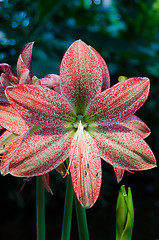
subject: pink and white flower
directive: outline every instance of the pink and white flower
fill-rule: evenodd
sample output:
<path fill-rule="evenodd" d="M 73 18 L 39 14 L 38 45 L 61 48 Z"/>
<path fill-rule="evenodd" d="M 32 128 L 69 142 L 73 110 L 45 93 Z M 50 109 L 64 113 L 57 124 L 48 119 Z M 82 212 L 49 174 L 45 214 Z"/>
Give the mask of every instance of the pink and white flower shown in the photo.
<path fill-rule="evenodd" d="M 84 208 L 89 208 L 94 204 L 99 195 L 101 184 L 101 158 L 113 166 L 118 180 L 119 181 L 122 177 L 125 170 L 134 171 L 150 169 L 156 166 L 155 158 L 150 148 L 143 139 L 150 132 L 147 126 L 139 119 L 134 114 L 144 103 L 148 97 L 150 84 L 148 78 L 142 77 L 137 77 L 131 78 L 117 84 L 110 88 L 110 80 L 108 70 L 106 64 L 102 58 L 93 48 L 78 40 L 72 44 L 66 52 L 62 60 L 60 70 L 60 90 L 61 94 L 43 86 L 27 84 L 7 87 L 6 92 L 7 99 L 14 109 L 28 122 L 42 127 L 24 139 L 20 145 L 12 155 L 6 153 L 3 157 L 3 162 L 8 162 L 8 166 L 2 166 L 2 174 L 9 173 L 16 176 L 29 177 L 45 174 L 56 168 L 69 157 L 69 164 L 68 168 L 70 171 L 74 190 L 78 199 Z"/>

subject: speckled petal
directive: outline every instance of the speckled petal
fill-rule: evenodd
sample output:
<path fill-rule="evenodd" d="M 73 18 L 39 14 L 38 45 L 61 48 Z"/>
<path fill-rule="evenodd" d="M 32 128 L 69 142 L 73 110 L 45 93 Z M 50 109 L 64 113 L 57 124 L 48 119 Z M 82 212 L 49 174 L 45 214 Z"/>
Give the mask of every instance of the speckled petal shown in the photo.
<path fill-rule="evenodd" d="M 17 75 L 18 79 L 21 79 L 22 72 L 26 71 L 27 69 L 29 72 L 29 73 L 27 77 L 25 82 L 27 83 L 31 83 L 32 77 L 33 76 L 32 69 L 31 59 L 32 55 L 33 42 L 29 42 L 31 43 L 26 44 L 24 48 L 22 50 L 17 62 Z"/>
<path fill-rule="evenodd" d="M 4 104 L 9 102 L 8 101 L 6 98 L 4 91 L 4 89 L 0 83 L 0 104 Z"/>
<path fill-rule="evenodd" d="M 125 170 L 120 168 L 114 167 L 113 166 L 116 177 L 118 183 L 121 181 L 124 175 Z"/>
<path fill-rule="evenodd" d="M 151 132 L 147 125 L 138 117 L 135 115 L 130 116 L 128 119 L 127 119 L 124 121 L 119 123 L 119 124 L 124 126 L 132 130 L 138 134 L 143 138 L 144 138 L 148 137 Z"/>
<path fill-rule="evenodd" d="M 56 92 L 61 93 L 60 88 L 60 76 L 55 74 L 49 74 L 47 75 L 43 78 L 37 80 L 36 84 L 44 86 L 51 88 L 53 88 Z"/>
<path fill-rule="evenodd" d="M 46 174 L 48 172 L 58 167 L 62 163 L 66 160 L 69 155 L 70 148 L 71 144 L 72 136 L 69 132 L 65 133 L 54 134 L 54 130 L 42 128 L 27 137 L 16 150 L 12 156 L 7 156 L 6 154 L 6 159 L 3 159 L 8 161 L 8 157 L 10 158 L 9 161 L 10 163 L 9 168 L 9 172 L 12 175 L 22 177 L 29 177 Z M 4 170 L 4 174 L 8 174 Z"/>
<path fill-rule="evenodd" d="M 0 154 L 3 154 L 4 153 L 6 148 L 11 144 L 14 139 L 18 137 L 18 135 L 13 133 L 6 130 L 7 131 L 4 131 L 2 135 L 0 137 Z"/>
<path fill-rule="evenodd" d="M 75 110 L 76 114 L 83 114 L 85 111 L 86 105 L 95 95 L 101 91 L 102 83 L 102 70 L 98 58 L 94 52 L 94 51 L 89 48 L 85 43 L 79 40 L 72 44 L 66 52 L 62 60 L 60 69 L 61 85 L 61 92 L 68 100 L 71 104 Z"/>
<path fill-rule="evenodd" d="M 85 118 L 87 122 L 96 121 L 100 121 L 101 126 L 102 125 L 111 124 L 121 122 L 125 120 L 135 113 L 144 103 L 148 97 L 150 84 L 149 83 L 149 79 L 147 78 L 135 77 L 136 78 L 131 78 L 122 82 L 118 83 L 112 87 L 96 95 L 89 104 Z"/>
<path fill-rule="evenodd" d="M 13 135 L 11 135 L 9 141 L 12 139 L 12 140 L 8 146 L 6 143 L 5 152 L 4 151 L 3 155 L 1 159 L 1 174 L 4 175 L 8 174 L 9 172 L 9 167 L 11 160 L 12 162 L 12 157 L 15 151 L 19 146 L 22 141 L 23 138 L 25 134 L 23 134 L 19 136 Z"/>
<path fill-rule="evenodd" d="M 127 170 L 144 170 L 154 168 L 156 165 L 156 161 L 154 156 L 150 148 L 144 140 L 137 134 L 131 130 L 123 126 L 112 124 L 114 125 L 109 125 L 106 127 L 99 126 L 98 129 L 94 130 L 90 133 L 94 140 L 97 146 L 100 151 L 100 157 L 115 167 L 120 168 Z"/>
<path fill-rule="evenodd" d="M 29 76 L 29 70 L 27 69 L 23 69 L 21 73 L 20 79 L 19 80 L 19 84 L 26 84 L 28 80 Z"/>
<path fill-rule="evenodd" d="M 12 85 L 14 85 L 18 83 L 18 80 L 16 76 L 12 75 L 8 75 L 4 73 L 2 73 L 0 78 L 0 82 L 3 88 L 4 89 L 9 86 Z"/>
<path fill-rule="evenodd" d="M 102 57 L 93 47 L 89 46 L 91 49 L 92 50 L 93 50 L 97 57 L 99 61 L 101 69 L 102 69 L 102 75 L 103 79 L 102 86 L 102 91 L 103 91 L 110 87 L 110 77 L 108 69 L 106 64 L 103 58 Z"/>
<path fill-rule="evenodd" d="M 6 63 L 1 63 L 0 66 L 0 71 L 1 71 L 7 75 L 9 76 L 10 75 L 15 76 L 15 74 L 12 69 L 11 66 Z"/>
<path fill-rule="evenodd" d="M 72 181 L 74 190 L 79 201 L 84 208 L 90 208 L 94 204 L 97 199 L 99 195 L 101 184 L 101 162 L 99 152 L 94 141 L 90 135 L 79 126 L 79 127 L 76 133 L 72 142 L 70 157 L 71 166 L 70 167 Z"/>
<path fill-rule="evenodd" d="M 6 96 L 11 105 L 15 108 L 24 119 L 28 122 L 48 128 L 64 128 L 65 121 L 69 121 L 74 120 L 74 115 L 70 105 L 69 104 L 66 99 L 65 99 L 58 93 L 46 87 L 44 87 L 37 85 L 31 85 L 27 84 L 25 85 L 21 85 L 13 87 L 8 87 L 6 90 Z"/>
<path fill-rule="evenodd" d="M 24 120 L 14 108 L 9 104 L 1 104 L 0 107 L 0 125 L 2 126 L 9 131 L 20 135 L 21 134 L 28 130 L 29 128 L 28 124 L 24 121 Z"/>
<path fill-rule="evenodd" d="M 47 191 L 52 195 L 53 195 L 53 193 L 50 187 L 49 180 L 49 173 L 47 173 L 41 176 L 42 182 Z"/>

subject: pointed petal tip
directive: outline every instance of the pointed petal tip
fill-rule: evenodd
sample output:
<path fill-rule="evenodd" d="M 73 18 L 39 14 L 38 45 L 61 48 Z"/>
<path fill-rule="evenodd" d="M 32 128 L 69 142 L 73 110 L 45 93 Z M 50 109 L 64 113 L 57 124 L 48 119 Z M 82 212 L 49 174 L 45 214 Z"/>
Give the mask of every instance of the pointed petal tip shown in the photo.
<path fill-rule="evenodd" d="M 132 130 L 138 134 L 144 139 L 150 135 L 151 131 L 147 125 L 138 117 L 135 115 L 131 115 L 129 118 L 119 124 L 122 125 Z"/>
<path fill-rule="evenodd" d="M 150 82 L 150 79 L 147 77 L 142 77 L 142 79 L 146 80 L 144 81 Z"/>
<path fill-rule="evenodd" d="M 85 42 L 80 39 L 79 39 L 75 41 L 70 45 L 70 47 L 68 49 L 71 47 L 75 46 L 79 47 L 80 46 L 85 46 L 89 47 Z"/>
<path fill-rule="evenodd" d="M 88 209 L 90 209 L 92 206 L 93 208 L 93 206 L 96 202 L 98 198 L 96 199 L 95 200 L 95 201 L 89 203 L 85 203 L 81 200 L 78 198 L 77 198 L 83 208 Z M 76 195 L 76 197 L 77 197 L 77 196 Z"/>
<path fill-rule="evenodd" d="M 44 186 L 47 191 L 52 195 L 53 195 L 53 193 L 49 183 L 49 173 L 45 173 L 47 174 L 41 175 L 41 179 Z"/>
<path fill-rule="evenodd" d="M 125 170 L 117 167 L 113 166 L 116 178 L 118 184 L 120 181 L 121 181 L 124 175 Z"/>
<path fill-rule="evenodd" d="M 30 42 L 25 45 L 23 49 L 25 49 L 31 46 L 32 47 L 33 46 L 35 42 L 33 41 L 34 42 Z"/>

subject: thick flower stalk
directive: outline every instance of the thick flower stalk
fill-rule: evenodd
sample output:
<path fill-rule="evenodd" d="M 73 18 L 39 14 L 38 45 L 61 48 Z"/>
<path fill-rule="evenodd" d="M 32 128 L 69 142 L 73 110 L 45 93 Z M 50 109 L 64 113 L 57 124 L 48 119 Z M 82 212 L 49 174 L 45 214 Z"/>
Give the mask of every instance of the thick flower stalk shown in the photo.
<path fill-rule="evenodd" d="M 101 184 L 101 158 L 113 166 L 118 180 L 121 179 L 125 170 L 132 171 L 149 169 L 156 166 L 155 158 L 150 148 L 143 139 L 149 134 L 149 128 L 133 114 L 143 105 L 147 98 L 149 93 L 149 79 L 140 77 L 131 78 L 117 84 L 110 88 L 110 81 L 107 67 L 103 59 L 93 48 L 88 46 L 80 40 L 73 43 L 66 52 L 62 60 L 60 70 L 60 94 L 46 87 L 31 84 L 6 87 L 6 96 L 9 102 L 16 111 L 28 122 L 42 127 L 25 138 L 20 145 L 12 155 L 4 155 L 3 160 L 9 163 L 7 167 L 3 166 L 1 172 L 5 174 L 9 173 L 16 176 L 28 177 L 45 174 L 54 169 L 69 158 L 69 164 L 68 168 L 70 171 L 74 190 L 79 201 L 86 208 L 92 207 L 99 195 Z"/>

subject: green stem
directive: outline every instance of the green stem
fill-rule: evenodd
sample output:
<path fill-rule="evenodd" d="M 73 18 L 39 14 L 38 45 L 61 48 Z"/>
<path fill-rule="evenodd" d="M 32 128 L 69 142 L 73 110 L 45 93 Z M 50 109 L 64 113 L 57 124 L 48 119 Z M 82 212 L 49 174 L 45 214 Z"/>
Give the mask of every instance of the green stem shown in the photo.
<path fill-rule="evenodd" d="M 63 220 L 63 224 L 62 231 L 61 240 L 70 240 L 71 226 L 72 214 L 73 198 L 73 190 L 71 178 L 71 174 L 68 174 L 67 179 L 67 185 L 65 199 L 64 213 Z"/>
<path fill-rule="evenodd" d="M 45 240 L 45 190 L 40 176 L 37 176 L 36 179 L 36 213 L 37 235 L 37 240 Z"/>
<path fill-rule="evenodd" d="M 86 213 L 85 209 L 84 209 L 77 199 L 75 195 L 75 204 L 76 210 L 77 222 L 78 226 L 79 238 L 81 240 L 89 240 L 89 235 L 87 222 Z"/>

